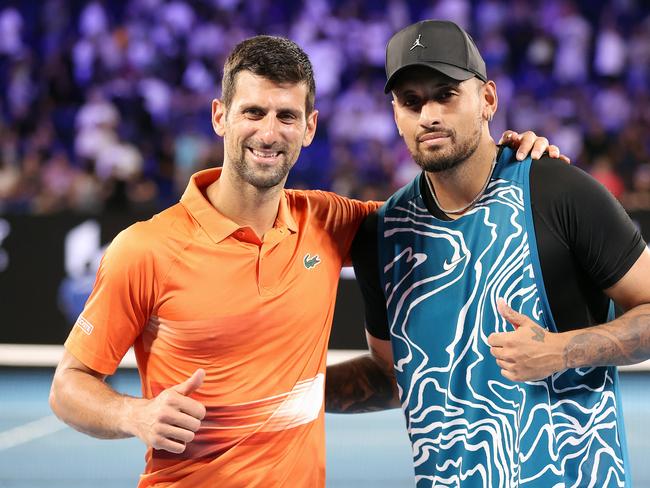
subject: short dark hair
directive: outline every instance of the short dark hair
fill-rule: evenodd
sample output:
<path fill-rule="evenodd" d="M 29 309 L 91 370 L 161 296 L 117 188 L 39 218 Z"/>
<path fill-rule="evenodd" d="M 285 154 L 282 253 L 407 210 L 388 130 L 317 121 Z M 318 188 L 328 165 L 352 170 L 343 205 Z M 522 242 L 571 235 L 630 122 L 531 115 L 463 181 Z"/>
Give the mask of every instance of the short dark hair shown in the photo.
<path fill-rule="evenodd" d="M 306 98 L 306 115 L 310 114 L 314 110 L 315 84 L 312 65 L 306 53 L 294 42 L 286 38 L 264 35 L 260 35 L 245 40 L 236 45 L 225 62 L 222 83 L 222 101 L 228 109 L 235 93 L 235 83 L 237 74 L 242 71 L 249 71 L 254 74 L 265 78 L 276 83 L 290 83 L 295 84 L 303 82 L 307 85 L 308 91 Z"/>

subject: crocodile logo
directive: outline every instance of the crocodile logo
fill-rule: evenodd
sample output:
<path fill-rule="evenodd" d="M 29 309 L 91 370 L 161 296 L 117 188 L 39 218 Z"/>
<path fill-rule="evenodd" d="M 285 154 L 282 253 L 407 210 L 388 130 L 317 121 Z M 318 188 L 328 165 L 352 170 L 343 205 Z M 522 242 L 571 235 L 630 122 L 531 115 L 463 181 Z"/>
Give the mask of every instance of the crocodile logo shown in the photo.
<path fill-rule="evenodd" d="M 308 253 L 304 256 L 303 263 L 305 268 L 307 269 L 311 269 L 315 267 L 322 262 L 318 255 L 314 255 L 313 257 Z"/>

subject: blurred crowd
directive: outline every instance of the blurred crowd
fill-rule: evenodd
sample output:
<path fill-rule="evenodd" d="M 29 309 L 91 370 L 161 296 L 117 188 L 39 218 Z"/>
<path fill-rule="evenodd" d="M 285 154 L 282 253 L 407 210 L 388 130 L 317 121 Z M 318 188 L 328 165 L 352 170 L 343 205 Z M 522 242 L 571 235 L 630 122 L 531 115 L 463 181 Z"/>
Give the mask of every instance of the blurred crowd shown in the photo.
<path fill-rule="evenodd" d="M 629 209 L 650 208 L 650 4 L 642 0 L 435 0 L 427 2 L 400 0 L 110 0 L 27 0 L 3 1 L 0 7 L 0 213 L 46 214 L 56 212 L 155 211 L 176 201 L 193 171 L 221 164 L 223 147 L 210 125 L 210 103 L 220 92 L 221 67 L 230 49 L 242 39 L 261 33 L 286 36 L 298 42 L 310 56 L 315 68 L 320 127 L 313 145 L 303 152 L 287 186 L 330 189 L 345 195 L 365 199 L 382 199 L 409 180 L 418 171 L 395 131 L 389 96 L 383 95 L 385 43 L 394 32 L 417 19 L 434 18 L 454 20 L 472 33 L 488 65 L 488 75 L 496 82 L 501 101 L 491 131 L 496 138 L 505 128 L 530 129 L 546 136 L 577 164 L 597 177 Z"/>

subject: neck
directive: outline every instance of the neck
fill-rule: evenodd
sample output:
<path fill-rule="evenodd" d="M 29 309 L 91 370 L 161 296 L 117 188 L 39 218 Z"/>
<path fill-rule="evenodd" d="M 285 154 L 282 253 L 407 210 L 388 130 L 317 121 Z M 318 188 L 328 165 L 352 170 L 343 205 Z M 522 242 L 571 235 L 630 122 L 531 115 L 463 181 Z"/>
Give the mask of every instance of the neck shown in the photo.
<path fill-rule="evenodd" d="M 472 202 L 482 191 L 491 174 L 497 149 L 495 143 L 491 138 L 487 138 L 468 159 L 448 171 L 436 172 L 426 172 L 426 176 L 429 180 L 437 201 L 442 211 L 463 208 Z M 456 217 L 465 212 L 459 212 Z M 466 209 L 472 209 L 472 205 Z M 455 216 L 450 214 L 451 218 Z"/>
<path fill-rule="evenodd" d="M 267 231 L 273 228 L 278 212 L 280 200 L 282 194 L 283 184 L 267 189 L 259 189 L 242 180 L 233 171 L 229 170 L 229 165 L 224 164 L 221 177 L 206 188 L 206 195 L 211 204 L 223 215 L 241 226 L 247 226 L 252 228 L 261 240 Z"/>

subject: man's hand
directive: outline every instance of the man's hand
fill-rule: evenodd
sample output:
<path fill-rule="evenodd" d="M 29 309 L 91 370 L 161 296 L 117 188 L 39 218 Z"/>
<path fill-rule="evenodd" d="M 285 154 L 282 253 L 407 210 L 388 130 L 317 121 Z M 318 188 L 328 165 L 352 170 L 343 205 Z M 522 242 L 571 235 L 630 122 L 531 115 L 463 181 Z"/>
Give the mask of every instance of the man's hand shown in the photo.
<path fill-rule="evenodd" d="M 493 333 L 488 337 L 488 343 L 491 347 L 491 354 L 495 357 L 504 377 L 513 381 L 528 381 L 542 379 L 564 368 L 563 353 L 563 346 L 560 334 L 552 333 L 541 327 L 528 317 L 515 311 L 501 297 L 497 302 L 498 313 L 515 327 L 515 331 L 511 332 Z"/>
<path fill-rule="evenodd" d="M 549 145 L 548 139 L 544 137 L 538 137 L 533 131 L 527 131 L 521 134 L 510 130 L 506 130 L 497 144 L 505 144 L 513 149 L 517 149 L 516 158 L 521 161 L 530 153 L 532 159 L 540 159 L 544 152 L 548 151 L 550 157 L 554 158 L 558 158 L 570 164 L 570 158 L 561 154 L 559 148 L 555 145 Z"/>
<path fill-rule="evenodd" d="M 139 401 L 132 414 L 133 426 L 133 433 L 147 445 L 155 449 L 165 450 L 174 453 L 182 453 L 185 449 L 187 444 L 194 439 L 195 432 L 199 430 L 202 420 L 207 412 L 203 405 L 189 396 L 201 386 L 204 380 L 205 374 L 204 369 L 198 369 L 184 382 L 163 391 L 153 399 Z"/>

